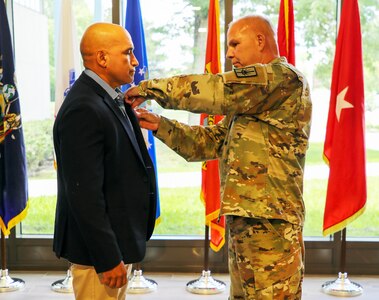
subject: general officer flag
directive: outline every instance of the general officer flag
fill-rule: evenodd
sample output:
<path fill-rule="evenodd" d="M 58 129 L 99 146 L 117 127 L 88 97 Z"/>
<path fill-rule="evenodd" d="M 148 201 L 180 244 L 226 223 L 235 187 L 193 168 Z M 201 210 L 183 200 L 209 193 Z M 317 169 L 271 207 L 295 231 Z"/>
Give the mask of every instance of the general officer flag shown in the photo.
<path fill-rule="evenodd" d="M 324 148 L 324 156 L 329 165 L 330 169 L 324 215 L 323 234 L 328 235 L 341 230 L 363 213 L 365 207 L 367 191 L 366 190 L 365 147 L 364 132 L 365 128 L 364 109 L 364 94 L 362 46 L 358 0 L 344 0 L 337 39 L 332 78 L 330 103 Z"/>
<path fill-rule="evenodd" d="M 139 0 L 127 0 L 126 9 L 125 26 L 126 30 L 130 33 L 134 46 L 134 53 L 139 63 L 139 65 L 134 76 L 134 81 L 132 84 L 123 86 L 123 90 L 125 90 L 132 85 L 138 84 L 141 80 L 148 79 L 148 62 L 145 41 L 144 29 L 143 25 L 141 9 Z M 156 175 L 158 179 L 154 136 L 151 131 L 143 129 L 143 132 L 149 153 L 153 163 L 154 163 Z M 159 193 L 157 193 L 157 200 L 156 221 L 157 225 L 161 221 L 160 210 L 160 204 Z M 158 181 L 157 186 L 158 188 Z"/>
<path fill-rule="evenodd" d="M 225 217 L 221 216 L 219 219 L 220 207 L 220 184 L 218 160 L 211 160 L 203 163 L 202 168 L 202 175 L 201 198 L 205 206 L 205 220 L 206 224 L 210 229 L 210 245 L 211 249 L 217 252 L 221 249 L 225 242 Z M 218 0 L 210 0 L 209 4 L 208 21 L 208 28 L 206 52 L 205 67 L 205 72 L 215 74 L 221 72 L 220 57 L 220 38 L 219 15 L 219 4 Z M 222 118 L 222 116 L 201 114 L 200 124 L 210 126 L 219 122 Z"/>
<path fill-rule="evenodd" d="M 280 3 L 278 23 L 278 27 L 277 31 L 279 52 L 281 56 L 285 56 L 290 64 L 295 65 L 295 40 L 294 21 L 293 0 L 281 0 Z"/>
<path fill-rule="evenodd" d="M 14 61 L 11 36 L 4 1 L 0 0 L 0 106 L 1 110 L 0 129 L 0 185 L 1 189 L 0 200 L 0 224 L 2 232 L 5 236 L 9 235 L 11 229 L 26 217 L 28 209 L 28 189 L 27 178 L 26 159 L 19 98 L 16 83 Z"/>

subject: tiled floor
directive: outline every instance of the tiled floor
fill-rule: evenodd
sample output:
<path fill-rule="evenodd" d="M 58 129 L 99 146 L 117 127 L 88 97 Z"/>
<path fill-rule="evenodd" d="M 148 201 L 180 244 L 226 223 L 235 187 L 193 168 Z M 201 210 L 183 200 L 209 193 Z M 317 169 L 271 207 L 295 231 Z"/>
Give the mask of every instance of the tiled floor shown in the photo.
<path fill-rule="evenodd" d="M 177 273 L 173 274 L 167 273 L 148 273 L 143 274 L 145 278 L 152 279 L 157 282 L 158 286 L 156 290 L 150 293 L 140 294 L 128 294 L 127 299 L 138 300 L 143 300 L 147 299 L 156 300 L 170 299 L 175 300 L 197 299 L 202 300 L 207 299 L 216 300 L 221 299 L 226 300 L 228 297 L 229 279 L 227 274 L 212 274 L 212 278 L 222 281 L 226 284 L 226 288 L 224 292 L 210 295 L 202 295 L 191 293 L 186 290 L 187 283 L 191 281 L 199 278 L 201 274 L 183 273 Z M 25 285 L 23 289 L 11 292 L 4 292 L 0 293 L 0 299 L 13 300 L 70 300 L 74 299 L 73 294 L 58 293 L 51 290 L 51 284 L 58 280 L 65 278 L 65 274 L 61 272 L 10 272 L 10 277 L 15 278 L 19 278 L 25 281 Z M 306 275 L 303 287 L 303 300 L 315 300 L 338 299 L 339 297 L 326 294 L 322 292 L 321 286 L 328 281 L 335 280 L 338 276 L 324 276 Z M 379 300 L 379 276 L 349 276 L 350 281 L 359 284 L 363 287 L 363 292 L 361 295 L 354 297 L 355 299 L 374 300 Z"/>

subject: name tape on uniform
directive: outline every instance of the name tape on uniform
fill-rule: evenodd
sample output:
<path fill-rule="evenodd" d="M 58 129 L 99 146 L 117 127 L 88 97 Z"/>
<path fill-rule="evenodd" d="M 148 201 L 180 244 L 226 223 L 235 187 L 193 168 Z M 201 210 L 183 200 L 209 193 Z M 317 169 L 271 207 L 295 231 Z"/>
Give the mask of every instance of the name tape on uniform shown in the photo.
<path fill-rule="evenodd" d="M 241 68 L 234 69 L 234 71 L 237 77 L 239 78 L 254 77 L 258 75 L 255 67 L 253 66 L 249 66 L 251 67 Z"/>

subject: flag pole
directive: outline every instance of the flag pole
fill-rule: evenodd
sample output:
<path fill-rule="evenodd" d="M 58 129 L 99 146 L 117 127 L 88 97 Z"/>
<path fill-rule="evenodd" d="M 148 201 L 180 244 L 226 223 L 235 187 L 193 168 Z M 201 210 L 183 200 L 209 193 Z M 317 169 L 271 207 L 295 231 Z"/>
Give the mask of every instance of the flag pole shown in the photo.
<path fill-rule="evenodd" d="M 209 238 L 209 226 L 207 225 L 205 225 L 205 231 L 204 248 L 204 270 L 208 271 L 209 269 L 209 245 L 210 247 Z"/>
<path fill-rule="evenodd" d="M 21 279 L 17 278 L 11 278 L 8 274 L 6 255 L 6 240 L 5 233 L 9 234 L 12 227 L 9 223 L 9 218 L 19 222 L 26 216 L 27 208 L 27 198 L 26 177 L 20 174 L 24 174 L 26 161 L 22 154 L 23 142 L 22 130 L 16 131 L 10 135 L 14 137 L 14 141 L 18 141 L 17 148 L 13 148 L 16 144 L 7 143 L 5 139 L 2 142 L 1 159 L 0 161 L 2 174 L 1 183 L 2 194 L 1 199 L 1 206 L 11 210 L 0 216 L 1 246 L 0 292 L 8 292 L 20 290 L 25 286 L 25 282 Z M 15 76 L 13 50 L 13 43 L 8 21 L 7 8 L 10 9 L 10 17 L 13 25 L 13 2 L 0 0 L 0 63 L 3 67 L 0 71 L 1 78 L 0 87 L 1 99 L 14 104 L 13 109 L 9 104 L 1 108 L 2 118 L 6 114 L 10 113 L 16 117 L 20 117 L 20 112 L 18 94 L 14 78 Z M 5 95 L 4 84 L 6 84 L 13 89 L 12 96 Z M 9 159 L 9 163 L 14 165 L 5 171 L 5 160 Z M 4 152 L 4 147 L 10 147 L 7 152 L 12 155 L 10 157 L 6 156 Z M 14 173 L 9 177 L 11 169 L 22 173 Z M 22 212 L 14 216 L 13 211 L 19 211 Z M 9 133 L 18 128 L 11 127 Z M 4 120 L 2 120 L 0 125 L 5 127 Z M 26 203 L 21 203 L 24 199 Z M 23 204 L 18 207 L 17 204 Z M 6 96 L 4 100 L 3 94 Z"/>
<path fill-rule="evenodd" d="M 59 109 L 63 102 L 65 97 L 79 75 L 81 69 L 79 55 L 79 48 L 77 42 L 77 34 L 75 17 L 72 10 L 72 0 L 66 0 L 64 1 L 55 1 L 54 16 L 55 14 L 55 36 L 56 40 L 55 45 L 55 55 L 56 59 L 55 66 L 56 70 L 55 93 L 55 106 L 54 117 L 58 114 Z M 65 293 L 73 293 L 73 287 L 72 282 L 71 265 L 68 261 L 68 268 L 66 272 L 66 276 L 62 279 L 56 281 L 51 284 L 51 288 L 54 292 Z M 54 154 L 54 166 L 56 170 L 55 152 Z"/>
<path fill-rule="evenodd" d="M 215 279 L 211 276 L 211 272 L 209 269 L 209 248 L 210 244 L 209 237 L 209 226 L 205 225 L 204 251 L 204 267 L 201 275 L 198 279 L 188 282 L 186 286 L 187 291 L 196 294 L 201 294 L 205 295 L 216 294 L 220 293 L 224 291 L 226 287 L 225 283 L 219 280 Z"/>
<path fill-rule="evenodd" d="M 200 277 L 187 283 L 186 287 L 187 291 L 197 294 L 215 294 L 223 292 L 226 286 L 224 282 L 214 279 L 211 275 L 209 268 L 209 253 L 210 241 L 209 236 L 213 237 L 212 226 L 212 220 L 208 220 L 208 216 L 212 216 L 211 219 L 214 219 L 214 215 L 219 211 L 220 203 L 220 182 L 218 172 L 218 162 L 212 161 L 204 161 L 202 167 L 202 175 L 201 198 L 204 202 L 206 219 L 204 245 L 204 268 Z M 220 38 L 219 27 L 219 0 L 209 0 L 208 15 L 208 28 L 206 49 L 205 62 L 205 72 L 215 74 L 221 72 L 219 45 Z M 200 120 L 200 124 L 207 126 L 216 124 L 219 120 L 221 116 L 215 116 L 202 114 Z M 219 250 L 223 245 L 223 236 L 222 241 L 218 241 Z"/>
<path fill-rule="evenodd" d="M 328 281 L 322 285 L 322 289 L 324 293 L 336 296 L 348 297 L 355 296 L 362 294 L 363 288 L 360 284 L 350 281 L 347 274 L 346 269 L 346 227 L 341 231 L 340 252 L 340 270 L 341 270 L 338 274 L 338 278 L 333 281 Z"/>
<path fill-rule="evenodd" d="M 11 278 L 8 274 L 7 264 L 6 257 L 6 243 L 4 234 L 2 230 L 0 230 L 1 232 L 1 266 L 0 287 L 0 292 L 7 292 L 16 291 L 21 289 L 25 286 L 25 282 L 21 279 L 17 278 Z"/>
<path fill-rule="evenodd" d="M 132 294 L 140 294 L 149 293 L 154 291 L 157 290 L 158 285 L 157 282 L 151 279 L 146 278 L 142 275 L 142 271 L 140 265 L 140 263 L 136 263 L 136 266 L 132 276 L 128 279 L 127 288 L 126 292 Z"/>
<path fill-rule="evenodd" d="M 134 50 L 134 54 L 139 63 L 138 68 L 134 76 L 134 80 L 132 84 L 137 85 L 142 80 L 148 79 L 148 63 L 144 31 L 140 1 L 138 0 L 126 0 L 125 23 L 125 28 L 130 34 L 135 47 Z M 143 277 L 140 263 L 136 263 L 135 269 L 132 276 L 128 281 L 128 285 L 126 291 L 128 293 L 136 294 L 149 293 L 157 290 L 158 285 L 156 281 Z M 155 149 L 153 136 L 150 131 L 143 129 L 142 130 L 150 157 L 154 165 L 156 178 L 157 178 L 157 168 L 155 156 Z M 158 182 L 156 182 L 157 186 L 157 196 L 156 201 L 157 205 L 156 220 L 156 226 L 160 216 L 160 210 L 159 195 Z M 129 87 L 132 86 L 131 84 L 127 84 L 122 87 L 123 92 Z"/>
<path fill-rule="evenodd" d="M 343 273 L 345 273 L 346 265 L 346 226 L 341 232 L 341 246 L 340 263 L 340 271 Z"/>
<path fill-rule="evenodd" d="M 56 281 L 51 284 L 51 289 L 56 292 L 63 293 L 73 293 L 73 284 L 72 282 L 73 280 L 71 272 L 71 264 L 69 264 L 69 266 L 67 270 L 66 277 L 62 279 Z"/>
<path fill-rule="evenodd" d="M 364 92 L 362 46 L 362 37 L 361 32 L 358 0 L 337 0 L 336 5 L 337 34 L 335 55 L 332 72 L 331 91 L 330 103 L 323 154 L 330 168 L 327 190 L 323 229 L 324 235 L 331 234 L 343 227 L 340 235 L 334 235 L 335 239 L 339 239 L 340 251 L 340 271 L 337 280 L 327 282 L 321 286 L 325 293 L 337 296 L 354 296 L 359 295 L 364 291 L 360 285 L 350 281 L 347 277 L 346 266 L 346 225 L 354 220 L 364 212 L 367 194 L 365 151 L 364 142 Z M 346 178 L 354 178 L 348 189 L 346 189 Z M 348 66 L 354 60 L 354 71 Z M 351 143 L 352 134 L 355 142 Z M 338 108 L 343 106 L 343 112 Z M 349 147 L 350 151 L 344 151 Z"/>

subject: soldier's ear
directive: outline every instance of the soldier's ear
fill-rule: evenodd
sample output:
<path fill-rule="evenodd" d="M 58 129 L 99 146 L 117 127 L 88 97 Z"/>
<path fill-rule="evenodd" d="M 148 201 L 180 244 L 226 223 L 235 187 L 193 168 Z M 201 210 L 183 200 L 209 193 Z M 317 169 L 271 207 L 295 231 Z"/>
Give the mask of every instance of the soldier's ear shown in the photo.
<path fill-rule="evenodd" d="M 256 38 L 257 46 L 259 50 L 263 50 L 263 49 L 265 45 L 266 40 L 265 39 L 265 35 L 261 33 L 257 33 Z"/>

